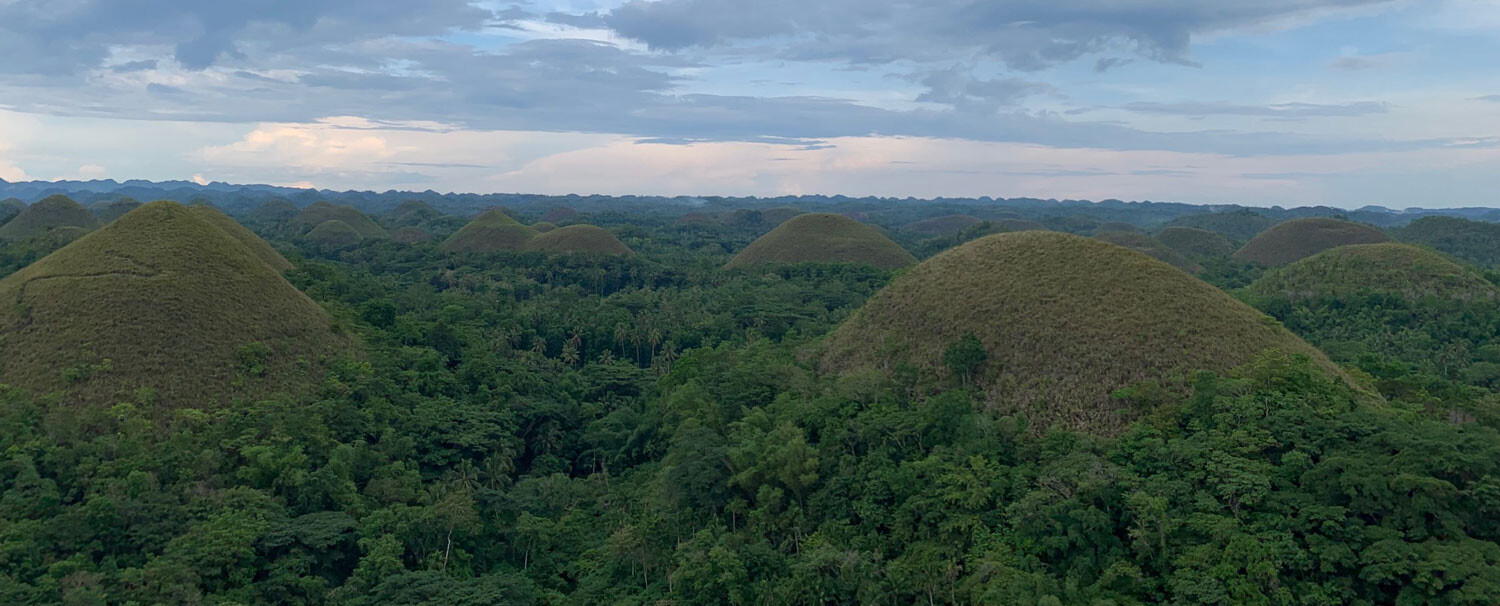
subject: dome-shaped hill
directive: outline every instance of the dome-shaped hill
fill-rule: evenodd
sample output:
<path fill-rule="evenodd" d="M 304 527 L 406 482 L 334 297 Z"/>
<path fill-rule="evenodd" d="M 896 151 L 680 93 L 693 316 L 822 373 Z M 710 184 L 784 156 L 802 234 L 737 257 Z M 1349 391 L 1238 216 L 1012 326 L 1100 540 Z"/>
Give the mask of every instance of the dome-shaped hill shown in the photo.
<path fill-rule="evenodd" d="M 805 211 L 794 207 L 775 207 L 760 211 L 761 222 L 765 225 L 770 226 L 778 225 L 794 217 L 805 214 Z"/>
<path fill-rule="evenodd" d="M 250 213 L 249 218 L 258 221 L 268 221 L 272 222 L 288 220 L 297 216 L 300 211 L 293 203 L 283 199 L 272 199 L 262 204 Z"/>
<path fill-rule="evenodd" d="M 355 245 L 364 239 L 356 229 L 341 220 L 329 220 L 317 226 L 305 236 L 306 240 L 320 246 L 331 248 L 342 248 Z"/>
<path fill-rule="evenodd" d="M 841 215 L 817 213 L 800 215 L 785 222 L 750 244 L 727 264 L 727 268 L 742 268 L 774 263 L 796 263 L 811 262 L 864 264 L 887 269 L 904 267 L 915 263 L 915 257 L 872 227 Z"/>
<path fill-rule="evenodd" d="M 1397 233 L 1401 241 L 1427 246 L 1460 259 L 1486 267 L 1500 266 L 1500 224 L 1443 216 L 1430 216 L 1415 220 Z"/>
<path fill-rule="evenodd" d="M 539 222 L 531 225 L 531 228 L 539 233 L 546 233 L 558 229 L 558 226 L 549 222 Z"/>
<path fill-rule="evenodd" d="M 427 231 L 417 227 L 408 226 L 399 228 L 392 232 L 391 236 L 394 241 L 404 244 L 412 244 L 429 241 L 432 237 Z"/>
<path fill-rule="evenodd" d="M 1177 252 L 1190 258 L 1227 257 L 1235 251 L 1234 245 L 1225 236 L 1208 230 L 1186 227 L 1167 227 L 1156 234 L 1156 240 Z"/>
<path fill-rule="evenodd" d="M 1006 233 L 1022 231 L 1046 231 L 1050 229 L 1041 223 L 1024 219 L 998 219 L 990 222 L 990 233 Z"/>
<path fill-rule="evenodd" d="M 521 224 L 500 210 L 489 210 L 474 219 L 447 239 L 442 245 L 443 250 L 456 253 L 485 253 L 508 250 L 514 251 L 523 249 L 528 241 L 538 233 L 531 228 Z"/>
<path fill-rule="evenodd" d="M 91 211 L 101 224 L 106 224 L 115 220 L 142 205 L 139 201 L 129 198 L 125 198 L 114 201 L 100 202 L 90 207 Z"/>
<path fill-rule="evenodd" d="M 567 221 L 575 218 L 579 213 L 575 209 L 564 206 L 558 206 L 550 209 L 540 218 L 540 222 L 555 224 Z"/>
<path fill-rule="evenodd" d="M 171 407 L 210 407 L 235 397 L 264 395 L 277 390 L 294 390 L 321 379 L 318 371 L 326 357 L 351 349 L 352 339 L 335 331 L 327 314 L 234 238 L 177 203 L 155 201 L 87 235 L 0 282 L 0 382 L 40 392 L 63 391 L 63 403 L 106 404 L 143 398 Z"/>
<path fill-rule="evenodd" d="M 1310 256 L 1327 249 L 1354 244 L 1367 244 L 1388 242 L 1392 239 L 1379 229 L 1366 225 L 1337 219 L 1320 217 L 1291 220 L 1274 226 L 1259 234 L 1232 256 L 1237 260 L 1272 267 L 1282 266 Z"/>
<path fill-rule="evenodd" d="M 1101 233 L 1112 232 L 1141 233 L 1145 231 L 1132 224 L 1118 221 L 1111 221 L 1100 224 L 1094 231 L 1096 235 Z"/>
<path fill-rule="evenodd" d="M 988 358 L 973 374 L 990 407 L 1024 412 L 1039 431 L 1054 424 L 1105 432 L 1119 429 L 1132 415 L 1111 399 L 1114 391 L 1143 380 L 1156 380 L 1171 388 L 1181 387 L 1178 376 L 1197 369 L 1224 371 L 1247 362 L 1269 348 L 1310 356 L 1333 374 L 1341 372 L 1322 354 L 1260 313 L 1220 290 L 1148 256 L 1093 239 L 1054 232 L 1030 231 L 990 236 L 937 255 L 898 277 L 830 336 L 825 345 L 820 368 L 832 372 L 890 368 L 900 362 L 942 373 L 945 351 L 972 333 L 983 346 Z"/>
<path fill-rule="evenodd" d="M 920 220 L 903 226 L 901 230 L 932 236 L 949 236 L 956 235 L 971 227 L 982 222 L 979 218 L 968 215 L 949 215 Z"/>
<path fill-rule="evenodd" d="M 1136 232 L 1107 231 L 1094 235 L 1096 239 L 1135 250 L 1167 263 L 1183 271 L 1190 273 L 1198 273 L 1202 271 L 1202 266 L 1144 233 Z"/>
<path fill-rule="evenodd" d="M 1237 209 L 1237 210 L 1181 216 L 1167 223 L 1165 227 L 1186 227 L 1202 229 L 1223 235 L 1236 242 L 1244 242 L 1256 236 L 1274 223 L 1272 219 L 1248 209 Z"/>
<path fill-rule="evenodd" d="M 13 218 L 26 208 L 26 204 L 21 200 L 14 198 L 8 198 L 0 201 L 0 225 L 3 225 Z"/>
<path fill-rule="evenodd" d="M 217 227 L 244 245 L 259 259 L 278 272 L 283 272 L 292 269 L 293 265 L 267 242 L 235 220 L 214 207 L 205 205 L 194 205 L 187 208 L 200 218 Z"/>
<path fill-rule="evenodd" d="M 0 228 L 0 240 L 21 241 L 45 235 L 49 230 L 61 227 L 77 227 L 90 230 L 100 227 L 97 219 L 85 208 L 66 196 L 53 195 L 27 207 Z"/>
<path fill-rule="evenodd" d="M 359 210 L 351 206 L 336 206 L 326 202 L 318 202 L 304 209 L 293 219 L 293 223 L 306 231 L 310 230 L 329 221 L 340 221 L 357 231 L 363 239 L 388 238 L 387 232 Z"/>
<path fill-rule="evenodd" d="M 597 226 L 579 224 L 559 228 L 538 235 L 526 243 L 525 250 L 530 251 L 560 254 L 580 253 L 585 254 L 619 255 L 630 255 L 634 252 L 610 232 Z"/>
<path fill-rule="evenodd" d="M 1500 298 L 1500 290 L 1477 274 L 1437 253 L 1410 245 L 1393 243 L 1343 246 L 1334 248 L 1267 273 L 1250 286 L 1250 291 L 1260 296 L 1295 299 L 1337 298 L 1366 293 L 1393 294 L 1409 298 L 1430 296 L 1464 300 L 1492 300 Z"/>
<path fill-rule="evenodd" d="M 442 214 L 424 201 L 418 200 L 407 200 L 398 205 L 386 218 L 389 225 L 398 226 L 416 226 L 441 216 Z"/>

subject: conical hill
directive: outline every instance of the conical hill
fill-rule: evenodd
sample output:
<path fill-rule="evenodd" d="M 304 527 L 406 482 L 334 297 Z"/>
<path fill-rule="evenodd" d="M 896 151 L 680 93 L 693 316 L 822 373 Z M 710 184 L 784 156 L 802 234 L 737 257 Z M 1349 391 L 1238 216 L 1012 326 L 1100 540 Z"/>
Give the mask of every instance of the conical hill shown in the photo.
<path fill-rule="evenodd" d="M 297 391 L 318 380 L 325 360 L 352 348 L 352 338 L 335 330 L 328 315 L 240 242 L 193 211 L 173 202 L 154 202 L 138 209 L 0 281 L 0 382 L 40 392 L 62 392 L 64 403 L 108 405 L 119 401 L 147 401 L 170 407 L 208 408 L 238 397 L 257 397 L 280 391 Z"/>
<path fill-rule="evenodd" d="M 1500 290 L 1476 273 L 1438 253 L 1406 244 L 1384 243 L 1337 247 L 1267 273 L 1250 286 L 1250 291 L 1260 296 L 1293 299 L 1341 298 L 1367 293 L 1390 294 L 1413 299 L 1425 297 L 1466 300 L 1494 300 L 1500 297 Z"/>
<path fill-rule="evenodd" d="M 278 272 L 283 272 L 292 269 L 293 265 L 267 242 L 232 218 L 212 206 L 196 205 L 187 208 L 202 219 L 217 227 L 246 246 L 256 257 Z"/>
<path fill-rule="evenodd" d="M 50 230 L 62 227 L 74 227 L 92 230 L 99 227 L 99 222 L 90 211 L 66 196 L 54 195 L 26 207 L 16 216 L 0 227 L 0 240 L 20 241 L 42 236 Z"/>
<path fill-rule="evenodd" d="M 906 364 L 942 377 L 953 377 L 944 355 L 973 334 L 986 354 L 971 375 L 989 408 L 1024 413 L 1036 430 L 1056 425 L 1107 433 L 1118 429 L 1140 413 L 1111 397 L 1115 391 L 1148 379 L 1180 392 L 1191 372 L 1202 369 L 1224 371 L 1249 362 L 1268 349 L 1309 356 L 1335 376 L 1344 376 L 1327 357 L 1259 312 L 1218 289 L 1160 261 L 1113 244 L 1057 232 L 1029 231 L 988 236 L 935 256 L 896 278 L 826 340 L 820 366 L 825 371 L 838 373 L 866 369 L 881 373 Z"/>
<path fill-rule="evenodd" d="M 915 257 L 874 228 L 842 215 L 821 213 L 799 215 L 787 220 L 768 233 L 753 242 L 730 261 L 726 267 L 733 268 L 752 267 L 767 264 L 785 264 L 811 262 L 864 264 L 886 269 L 901 268 L 915 263 Z"/>
<path fill-rule="evenodd" d="M 525 250 L 558 254 L 578 253 L 582 254 L 627 255 L 633 254 L 630 248 L 620 241 L 615 235 L 604 229 L 593 225 L 575 224 L 541 233 L 526 243 Z"/>
<path fill-rule="evenodd" d="M 325 202 L 318 202 L 304 209 L 293 219 L 293 223 L 303 229 L 305 233 L 328 221 L 341 221 L 356 230 L 362 238 L 368 239 L 375 238 L 388 238 L 387 231 L 353 206 L 338 206 Z"/>
<path fill-rule="evenodd" d="M 1338 246 L 1390 242 L 1391 238 L 1379 229 L 1371 226 L 1333 218 L 1318 217 L 1292 220 L 1275 225 L 1259 234 L 1233 255 L 1234 259 L 1269 267 L 1282 266 Z"/>
<path fill-rule="evenodd" d="M 486 253 L 507 250 L 511 251 L 522 250 L 531 239 L 538 233 L 531 228 L 521 224 L 500 210 L 496 209 L 484 212 L 447 239 L 441 246 L 444 251 L 459 253 Z"/>

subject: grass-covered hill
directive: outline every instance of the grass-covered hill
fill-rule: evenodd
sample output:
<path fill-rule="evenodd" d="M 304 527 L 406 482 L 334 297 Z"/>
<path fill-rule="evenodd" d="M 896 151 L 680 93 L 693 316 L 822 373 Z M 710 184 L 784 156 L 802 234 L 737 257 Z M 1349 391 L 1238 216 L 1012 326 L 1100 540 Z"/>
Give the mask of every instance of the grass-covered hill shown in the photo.
<path fill-rule="evenodd" d="M 1435 252 L 1406 244 L 1385 243 L 1343 246 L 1331 249 L 1267 273 L 1250 286 L 1250 292 L 1260 296 L 1296 299 L 1339 298 L 1371 293 L 1390 294 L 1412 299 L 1432 297 L 1470 301 L 1500 299 L 1500 290 L 1471 270 Z"/>
<path fill-rule="evenodd" d="M 305 239 L 318 246 L 326 248 L 341 248 L 356 245 L 364 239 L 360 232 L 343 221 L 335 219 L 323 222 L 306 234 Z"/>
<path fill-rule="evenodd" d="M 106 224 L 143 205 L 139 201 L 129 198 L 119 200 L 100 202 L 90 207 L 90 211 L 94 214 L 101 224 Z"/>
<path fill-rule="evenodd" d="M 865 264 L 880 268 L 891 269 L 913 265 L 915 257 L 874 228 L 844 216 L 835 214 L 816 213 L 799 215 L 788 220 L 753 242 L 728 263 L 728 268 L 743 268 L 769 264 L 783 264 L 808 262 Z"/>
<path fill-rule="evenodd" d="M 443 216 L 443 214 L 424 201 L 418 200 L 408 200 L 403 202 L 382 218 L 385 225 L 393 228 L 405 226 L 420 226 Z"/>
<path fill-rule="evenodd" d="M 529 241 L 538 234 L 535 230 L 520 223 L 497 208 L 485 212 L 475 218 L 443 242 L 442 249 L 449 252 L 460 253 L 481 253 L 522 250 Z"/>
<path fill-rule="evenodd" d="M 0 225 L 3 225 L 26 208 L 26 204 L 21 200 L 14 198 L 8 198 L 0 201 Z"/>
<path fill-rule="evenodd" d="M 531 228 L 539 233 L 546 233 L 558 229 L 558 226 L 552 223 L 543 221 L 531 225 Z"/>
<path fill-rule="evenodd" d="M 282 199 L 272 199 L 262 204 L 249 214 L 249 218 L 256 221 L 275 222 L 290 220 L 294 218 L 301 212 L 299 208 L 289 201 Z"/>
<path fill-rule="evenodd" d="M 1234 245 L 1224 235 L 1204 229 L 1188 227 L 1165 227 L 1155 235 L 1155 239 L 1175 251 L 1190 258 L 1208 258 L 1227 257 L 1235 251 Z"/>
<path fill-rule="evenodd" d="M 800 208 L 782 206 L 767 209 L 759 211 L 762 224 L 768 226 L 773 226 L 778 225 L 792 218 L 807 213 Z"/>
<path fill-rule="evenodd" d="M 187 208 L 200 218 L 217 227 L 244 245 L 259 259 L 278 272 L 283 272 L 292 269 L 293 265 L 267 242 L 235 220 L 213 206 L 203 205 L 194 205 Z"/>
<path fill-rule="evenodd" d="M 966 229 L 983 222 L 979 218 L 969 215 L 948 215 L 920 220 L 908 224 L 902 227 L 903 231 L 934 236 L 952 236 L 961 233 Z"/>
<path fill-rule="evenodd" d="M 329 221 L 340 221 L 357 231 L 362 238 L 369 239 L 388 238 L 387 231 L 353 206 L 338 206 L 325 202 L 319 202 L 311 205 L 301 211 L 293 220 L 293 224 L 301 229 L 304 234 Z"/>
<path fill-rule="evenodd" d="M 258 258 L 249 248 L 193 211 L 170 201 L 150 203 L 0 281 L 0 382 L 40 392 L 64 392 L 63 404 L 153 403 L 173 407 L 209 408 L 240 396 L 261 396 L 282 389 L 295 389 L 320 378 L 318 370 L 327 357 L 351 350 L 352 338 L 335 330 L 327 313 Z"/>
<path fill-rule="evenodd" d="M 571 207 L 561 206 L 550 208 L 538 221 L 542 222 L 554 224 L 565 222 L 573 219 L 580 213 Z"/>
<path fill-rule="evenodd" d="M 527 242 L 524 249 L 530 251 L 563 254 L 573 253 L 611 255 L 630 255 L 634 252 L 609 231 L 594 225 L 576 224 L 541 233 Z"/>
<path fill-rule="evenodd" d="M 841 373 L 865 369 L 886 372 L 905 364 L 945 377 L 967 372 L 982 390 L 990 407 L 1024 412 L 1038 430 L 1054 424 L 1099 431 L 1113 431 L 1139 413 L 1111 397 L 1114 391 L 1144 380 L 1161 380 L 1169 388 L 1188 372 L 1201 369 L 1223 371 L 1244 364 L 1270 348 L 1308 356 L 1332 374 L 1340 371 L 1322 354 L 1257 311 L 1220 290 L 1149 256 L 1098 240 L 1053 232 L 1030 231 L 989 236 L 935 256 L 894 280 L 827 339 L 820 365 L 825 371 Z"/>
<path fill-rule="evenodd" d="M 419 227 L 408 226 L 398 228 L 391 232 L 391 236 L 394 241 L 404 244 L 412 244 L 429 241 L 432 237 L 430 233 Z"/>
<path fill-rule="evenodd" d="M 1269 267 L 1282 266 L 1335 247 L 1357 244 L 1368 244 L 1388 242 L 1392 239 L 1384 232 L 1371 226 L 1338 219 L 1319 217 L 1293 220 L 1278 224 L 1260 233 L 1233 255 L 1233 259 Z"/>
<path fill-rule="evenodd" d="M 1105 231 L 1095 234 L 1096 239 L 1114 244 L 1140 252 L 1167 263 L 1183 271 L 1190 273 L 1198 273 L 1203 270 L 1202 266 L 1180 253 L 1152 237 L 1138 231 Z"/>
<path fill-rule="evenodd" d="M 1144 233 L 1144 230 L 1132 224 L 1118 221 L 1110 221 L 1100 224 L 1094 231 L 1095 234 L 1099 234 L 1111 232 Z"/>
<path fill-rule="evenodd" d="M 1463 260 L 1485 267 L 1500 265 L 1500 224 L 1443 216 L 1430 216 L 1415 220 L 1397 232 L 1401 241 L 1429 247 Z"/>
<path fill-rule="evenodd" d="M 1176 218 L 1167 223 L 1165 227 L 1187 227 L 1201 229 L 1221 234 L 1236 242 L 1246 242 L 1274 224 L 1275 220 L 1248 209 L 1238 209 L 1230 211 L 1187 215 Z"/>
<path fill-rule="evenodd" d="M 88 210 L 70 198 L 60 195 L 53 195 L 27 207 L 0 228 L 0 240 L 18 241 L 31 239 L 45 235 L 50 230 L 62 227 L 74 227 L 92 230 L 99 227 L 99 222 Z"/>

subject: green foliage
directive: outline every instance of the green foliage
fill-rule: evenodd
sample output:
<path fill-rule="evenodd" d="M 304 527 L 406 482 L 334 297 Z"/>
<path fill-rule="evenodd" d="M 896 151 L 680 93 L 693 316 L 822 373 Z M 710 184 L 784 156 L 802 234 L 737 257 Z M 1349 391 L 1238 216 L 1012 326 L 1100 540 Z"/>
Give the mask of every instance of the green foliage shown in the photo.
<path fill-rule="evenodd" d="M 309 242 L 323 249 L 338 249 L 347 248 L 358 244 L 363 240 L 363 236 L 354 228 L 341 220 L 329 220 L 319 225 L 306 234 L 305 239 Z"/>
<path fill-rule="evenodd" d="M 1189 227 L 1174 226 L 1163 229 L 1156 234 L 1156 239 L 1166 246 L 1190 258 L 1227 257 L 1235 251 L 1234 245 L 1223 235 L 1207 230 Z"/>
<path fill-rule="evenodd" d="M 982 342 L 972 333 L 968 333 L 946 349 L 943 354 L 943 362 L 953 376 L 959 377 L 964 384 L 968 384 L 972 380 L 974 375 L 988 358 L 988 354 Z"/>
<path fill-rule="evenodd" d="M 967 229 L 983 222 L 980 218 L 969 215 L 947 215 L 943 216 L 930 218 L 910 223 L 902 227 L 901 230 L 931 236 L 956 236 Z"/>
<path fill-rule="evenodd" d="M 1308 257 L 1328 249 L 1349 245 L 1382 243 L 1392 241 L 1389 236 L 1375 227 L 1338 219 L 1318 217 L 1293 220 L 1278 224 L 1259 234 L 1233 255 L 1236 260 L 1271 267 L 1279 267 Z"/>
<path fill-rule="evenodd" d="M 1337 247 L 1267 273 L 1249 288 L 1257 296 L 1300 299 L 1339 298 L 1371 293 L 1388 294 L 1411 299 L 1426 297 L 1472 301 L 1494 300 L 1500 297 L 1500 290 L 1476 273 L 1433 252 L 1402 244 L 1387 243 Z"/>
<path fill-rule="evenodd" d="M 1200 229 L 1220 234 L 1235 242 L 1244 242 L 1250 240 L 1274 224 L 1274 220 L 1251 209 L 1238 208 L 1234 210 L 1219 212 L 1186 215 L 1173 219 L 1165 225 L 1166 228 L 1179 227 Z"/>
<path fill-rule="evenodd" d="M 1500 263 L 1500 224 L 1443 216 L 1429 216 L 1416 219 L 1396 233 L 1401 241 L 1432 248 L 1462 260 L 1484 267 L 1493 267 Z"/>
<path fill-rule="evenodd" d="M 783 223 L 745 248 L 727 264 L 727 268 L 750 268 L 768 264 L 819 263 L 845 263 L 864 264 L 883 269 L 894 269 L 910 265 L 916 261 L 913 256 L 874 228 L 844 216 L 835 214 L 818 213 L 798 215 Z"/>

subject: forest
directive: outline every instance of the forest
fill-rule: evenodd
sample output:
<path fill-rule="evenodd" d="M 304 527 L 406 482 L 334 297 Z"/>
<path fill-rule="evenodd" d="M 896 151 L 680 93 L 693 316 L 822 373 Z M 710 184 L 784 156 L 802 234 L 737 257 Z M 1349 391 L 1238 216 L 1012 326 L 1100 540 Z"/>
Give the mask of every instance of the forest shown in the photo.
<path fill-rule="evenodd" d="M 91 605 L 845 604 L 849 605 L 1500 604 L 1500 272 L 1500 238 L 1465 218 L 1450 237 L 1436 223 L 1326 226 L 1292 214 L 1214 209 L 982 203 L 962 207 L 886 201 L 843 214 L 837 204 L 650 212 L 512 207 L 483 221 L 414 201 L 393 209 L 283 201 L 223 208 L 252 233 L 216 227 L 170 202 L 135 206 L 89 225 L 47 224 L 33 209 L 73 207 L 34 200 L 8 222 L 37 221 L 27 234 L 2 232 L 0 343 L 0 603 Z M 234 354 L 219 367 L 170 342 L 160 352 L 110 351 L 103 334 L 125 321 L 176 333 L 198 315 L 165 316 L 172 293 L 132 299 L 143 281 L 181 289 L 198 263 L 168 264 L 172 254 L 218 259 L 243 274 L 305 294 L 329 326 L 295 362 L 255 323 L 230 321 L 262 301 L 228 302 L 206 274 L 189 300 L 209 330 L 193 339 L 223 341 Z M 96 262 L 120 277 L 100 305 L 85 307 L 45 278 L 91 276 Z M 37 370 L 19 344 L 76 337 Z M 87 336 L 41 330 L 55 316 L 96 331 Z M 795 231 L 816 216 L 825 240 Z M 600 252 L 589 237 L 617 241 L 623 252 Z M 1086 357 L 1092 348 L 1112 352 L 1108 369 Z M 273 303 L 293 310 L 301 296 L 289 289 Z M 131 255 L 161 274 L 121 267 Z M 164 237 L 193 243 L 144 250 Z M 1006 311 L 981 312 L 1005 292 Z M 835 365 L 823 352 L 852 347 Z M 158 365 L 138 372 L 135 356 Z"/>

